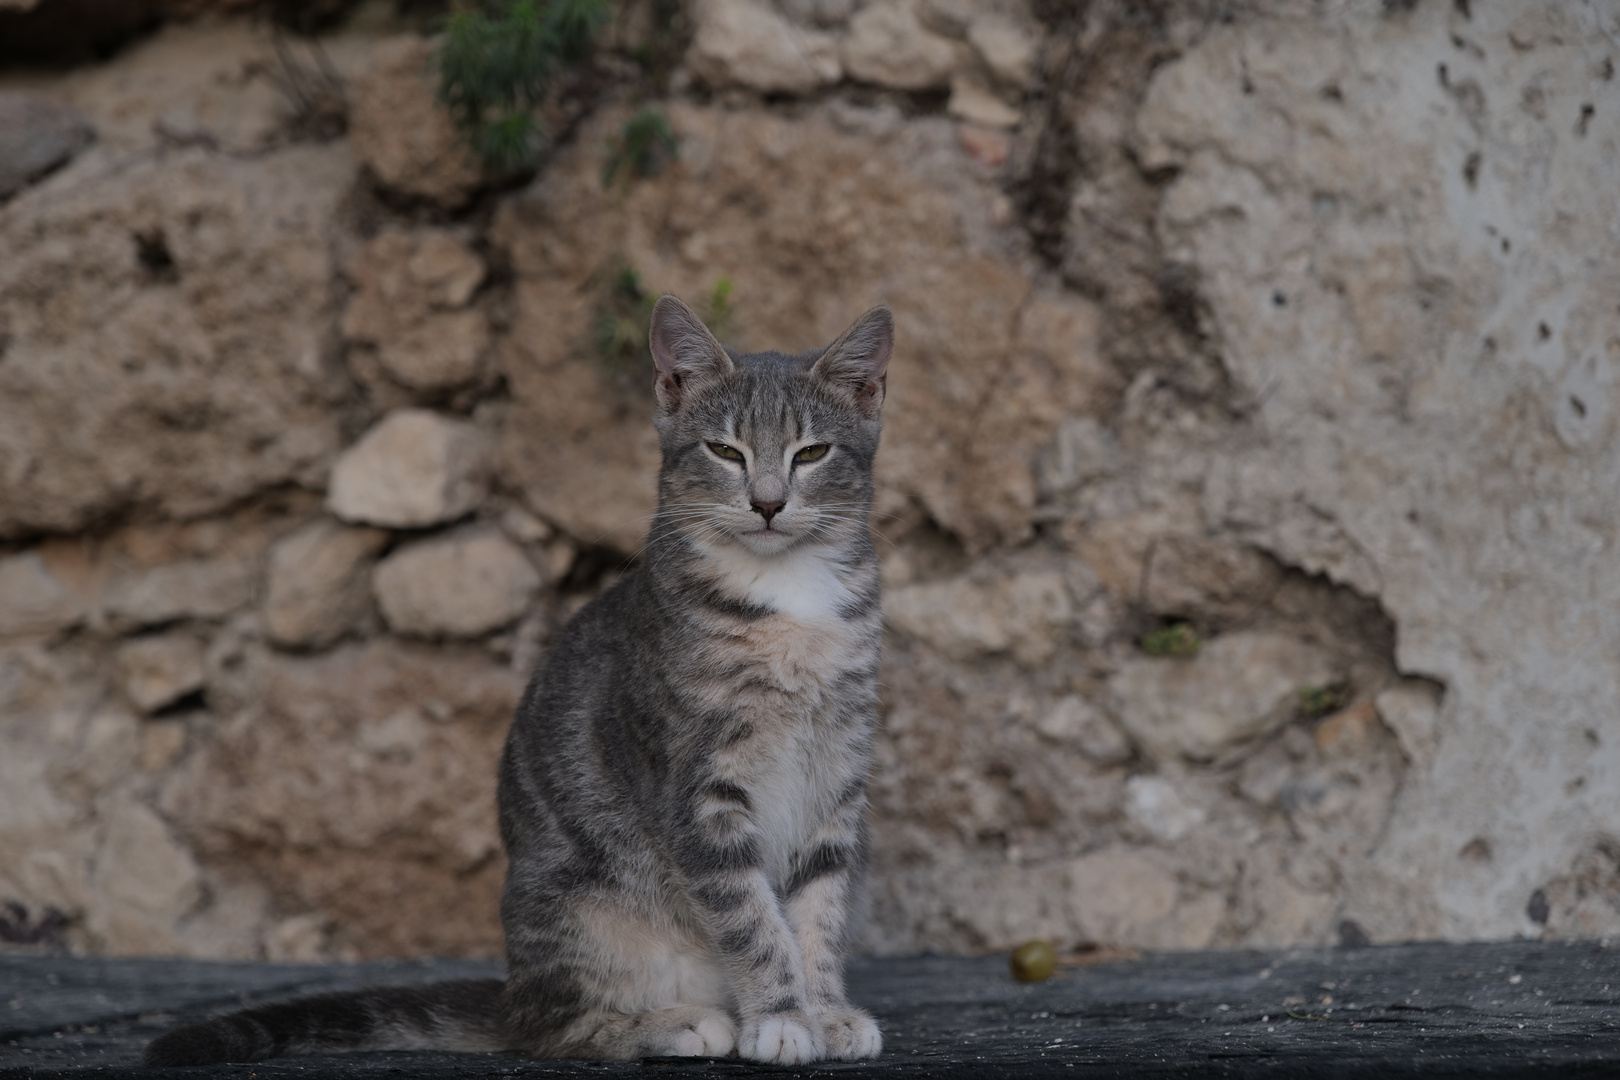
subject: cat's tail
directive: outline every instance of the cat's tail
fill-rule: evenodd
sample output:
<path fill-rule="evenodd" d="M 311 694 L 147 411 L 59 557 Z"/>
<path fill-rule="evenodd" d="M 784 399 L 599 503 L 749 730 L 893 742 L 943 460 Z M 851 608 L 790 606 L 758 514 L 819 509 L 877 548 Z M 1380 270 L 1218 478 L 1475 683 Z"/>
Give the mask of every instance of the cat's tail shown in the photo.
<path fill-rule="evenodd" d="M 417 986 L 379 988 L 314 996 L 244 1010 L 165 1033 L 149 1043 L 142 1058 L 145 1066 L 185 1066 L 229 1062 L 249 1062 L 277 1056 L 340 1051 L 422 1049 L 461 1051 L 490 1051 L 510 1048 L 502 1023 L 501 980 L 450 980 Z"/>

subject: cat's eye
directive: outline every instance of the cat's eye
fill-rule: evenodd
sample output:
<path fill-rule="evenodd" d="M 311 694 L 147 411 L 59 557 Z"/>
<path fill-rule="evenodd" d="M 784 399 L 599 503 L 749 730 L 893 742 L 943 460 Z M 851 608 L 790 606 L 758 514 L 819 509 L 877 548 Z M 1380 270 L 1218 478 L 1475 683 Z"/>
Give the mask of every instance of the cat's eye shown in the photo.
<path fill-rule="evenodd" d="M 823 458 L 828 452 L 831 447 L 827 444 L 814 444 L 802 448 L 795 453 L 792 459 L 796 462 L 812 462 Z"/>
<path fill-rule="evenodd" d="M 744 460 L 744 455 L 737 449 L 724 443 L 714 442 L 707 443 L 708 448 L 718 456 L 726 460 L 739 461 Z"/>

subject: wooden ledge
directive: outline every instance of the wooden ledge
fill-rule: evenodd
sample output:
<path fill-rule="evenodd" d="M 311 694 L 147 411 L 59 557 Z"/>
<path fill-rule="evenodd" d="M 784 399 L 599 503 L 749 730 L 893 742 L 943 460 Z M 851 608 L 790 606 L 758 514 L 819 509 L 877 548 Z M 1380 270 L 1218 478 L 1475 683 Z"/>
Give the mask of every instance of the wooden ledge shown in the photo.
<path fill-rule="evenodd" d="M 1620 1075 L 1620 951 L 1599 942 L 1463 944 L 1420 944 L 1358 948 L 1148 954 L 1138 959 L 1063 968 L 1047 983 L 1014 983 L 1003 957 L 860 960 L 850 967 L 851 994 L 880 1018 L 886 1047 L 879 1061 L 774 1068 L 729 1060 L 656 1059 L 638 1063 L 542 1062 L 504 1056 L 415 1053 L 334 1055 L 192 1069 L 142 1070 L 135 1064 L 146 1039 L 170 1026 L 254 1002 L 378 983 L 499 974 L 499 964 L 457 961 L 316 965 L 0 956 L 0 1080 L 103 1077 L 268 1080 L 281 1077 L 392 1080 L 399 1078 L 783 1076 L 919 1078 L 1165 1076 L 1262 1077 L 1523 1076 Z"/>

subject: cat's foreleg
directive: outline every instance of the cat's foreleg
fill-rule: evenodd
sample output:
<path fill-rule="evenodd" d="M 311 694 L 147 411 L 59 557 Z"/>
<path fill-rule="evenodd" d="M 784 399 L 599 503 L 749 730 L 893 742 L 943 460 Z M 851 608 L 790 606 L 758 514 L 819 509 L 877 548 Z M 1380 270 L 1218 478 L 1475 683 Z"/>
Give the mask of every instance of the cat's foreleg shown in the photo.
<path fill-rule="evenodd" d="M 817 831 L 806 851 L 794 860 L 794 869 L 781 895 L 785 914 L 799 948 L 805 971 L 810 1011 L 822 1027 L 829 1057 L 847 1060 L 874 1059 L 881 1052 L 881 1033 L 871 1016 L 848 1003 L 844 981 L 845 947 L 855 887 L 865 863 L 866 847 L 864 791 L 849 794 L 831 821 Z"/>
<path fill-rule="evenodd" d="M 688 883 L 697 914 L 729 974 L 739 1012 L 740 1028 L 737 1051 L 745 1059 L 786 1064 L 805 1063 L 825 1056 L 826 1044 L 821 1025 L 808 1009 L 808 989 L 801 953 L 763 867 L 760 838 L 747 792 L 735 784 L 715 780 L 696 794 L 692 826 L 676 853 Z"/>

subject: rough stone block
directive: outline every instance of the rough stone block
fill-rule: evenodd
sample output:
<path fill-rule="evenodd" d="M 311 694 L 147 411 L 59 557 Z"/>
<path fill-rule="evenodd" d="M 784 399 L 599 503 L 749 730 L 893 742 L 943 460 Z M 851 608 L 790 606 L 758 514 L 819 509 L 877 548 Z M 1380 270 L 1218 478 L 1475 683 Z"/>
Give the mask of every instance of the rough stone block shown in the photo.
<path fill-rule="evenodd" d="M 406 37 L 379 48 L 372 66 L 352 83 L 348 137 L 356 155 L 384 187 L 401 195 L 423 199 L 451 209 L 464 204 L 482 181 L 482 173 L 442 105 L 438 104 L 432 66 L 432 44 L 420 38 Z"/>
<path fill-rule="evenodd" d="M 414 637 L 477 637 L 509 625 L 529 609 L 542 582 L 540 576 L 519 548 L 496 531 L 474 531 L 433 538 L 404 547 L 379 564 L 374 575 L 375 594 L 385 619 L 395 632 Z"/>
<path fill-rule="evenodd" d="M 686 61 L 697 76 L 713 87 L 739 86 L 766 93 L 807 93 L 838 80 L 841 73 L 836 42 L 832 35 L 796 26 L 757 0 L 702 0 L 695 9 L 697 28 Z"/>
<path fill-rule="evenodd" d="M 1271 733 L 1299 712 L 1303 689 L 1330 685 L 1342 675 L 1332 657 L 1319 648 L 1287 636 L 1260 632 L 1237 632 L 1214 639 L 1192 658 L 1144 658 L 1128 662 L 1110 681 L 1110 710 L 1140 747 L 1157 759 L 1184 757 L 1206 761 L 1230 746 Z"/>
<path fill-rule="evenodd" d="M 68 161 L 94 139 L 94 132 L 87 118 L 75 110 L 39 95 L 16 92 L 0 92 L 0 202 L 4 200 L 37 178 Z"/>
<path fill-rule="evenodd" d="M 377 345 L 380 364 L 401 384 L 416 390 L 443 390 L 466 383 L 476 375 L 491 338 L 487 317 L 480 311 L 465 307 L 484 278 L 484 263 L 458 236 L 443 230 L 424 230 L 412 233 L 388 229 L 365 246 L 349 267 L 357 288 L 345 312 L 342 327 L 347 339 Z"/>
<path fill-rule="evenodd" d="M 953 658 L 965 660 L 1010 651 L 1020 662 L 1033 666 L 1050 658 L 1059 646 L 1061 633 L 1072 619 L 1073 607 L 1062 573 L 1037 570 L 982 584 L 963 579 L 901 587 L 884 598 L 885 615 L 891 628 L 932 645 Z"/>
<path fill-rule="evenodd" d="M 53 574 L 38 551 L 25 551 L 0 559 L 0 636 L 47 634 L 70 627 L 85 615 L 85 602 Z"/>
<path fill-rule="evenodd" d="M 957 48 L 950 40 L 933 33 L 922 26 L 911 0 L 881 0 L 861 10 L 851 19 L 848 34 L 843 43 L 842 56 L 845 68 L 852 77 L 882 86 L 905 90 L 925 90 L 945 87 L 958 64 Z"/>
<path fill-rule="evenodd" d="M 332 315 L 334 214 L 355 173 L 343 146 L 302 144 L 241 158 L 190 148 L 132 156 L 46 198 L 29 190 L 6 205 L 0 226 L 0 321 L 7 341 L 0 376 L 0 528 L 0 537 L 75 532 L 134 511 L 144 517 L 193 519 L 242 502 L 265 487 L 317 483 L 338 446 L 340 425 L 332 405 L 346 381 L 323 359 Z"/>
<path fill-rule="evenodd" d="M 1005 17 L 992 12 L 976 18 L 968 28 L 968 39 L 974 50 L 992 74 L 1008 87 L 1021 91 L 1029 86 L 1034 76 L 1038 49 L 1036 38 L 1027 28 Z"/>
<path fill-rule="evenodd" d="M 264 609 L 265 627 L 269 638 L 278 644 L 300 648 L 322 648 L 352 631 L 370 608 L 369 570 L 373 559 L 387 541 L 388 534 L 382 530 L 346 527 L 325 518 L 311 523 L 278 542 L 269 553 Z"/>
<path fill-rule="evenodd" d="M 404 409 L 385 417 L 339 458 L 333 469 L 326 505 L 344 521 L 395 528 L 422 528 L 457 519 L 479 504 L 487 490 L 487 442 L 482 433 L 471 425 L 427 410 Z"/>
<path fill-rule="evenodd" d="M 120 684 L 127 699 L 142 713 L 151 714 L 177 702 L 204 687 L 206 679 L 201 642 L 187 634 L 135 638 L 119 648 L 116 663 Z"/>

